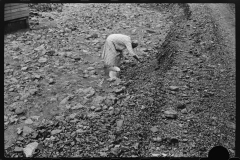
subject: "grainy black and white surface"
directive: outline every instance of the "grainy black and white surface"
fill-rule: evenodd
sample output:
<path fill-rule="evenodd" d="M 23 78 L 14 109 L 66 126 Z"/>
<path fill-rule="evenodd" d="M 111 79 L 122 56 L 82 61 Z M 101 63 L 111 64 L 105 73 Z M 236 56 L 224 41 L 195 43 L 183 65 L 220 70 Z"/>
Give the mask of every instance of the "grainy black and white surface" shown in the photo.
<path fill-rule="evenodd" d="M 235 81 L 235 19 L 234 6 L 227 4 L 116 4 L 77 4 L 61 4 L 49 6 L 42 4 L 38 7 L 31 5 L 32 9 L 30 20 L 31 30 L 4 35 L 4 123 L 5 157 L 25 157 L 27 152 L 30 156 L 37 157 L 151 157 L 155 156 L 166 157 L 206 157 L 210 149 L 215 146 L 221 145 L 228 149 L 232 158 L 235 151 L 235 112 L 236 108 Z M 128 35 L 140 42 L 137 52 L 141 58 L 142 64 L 138 63 L 131 57 L 126 57 L 121 65 L 120 81 L 108 82 L 103 70 L 103 64 L 100 58 L 103 45 L 107 36 L 113 33 L 119 33 Z M 36 148 L 34 153 L 31 147 Z"/>

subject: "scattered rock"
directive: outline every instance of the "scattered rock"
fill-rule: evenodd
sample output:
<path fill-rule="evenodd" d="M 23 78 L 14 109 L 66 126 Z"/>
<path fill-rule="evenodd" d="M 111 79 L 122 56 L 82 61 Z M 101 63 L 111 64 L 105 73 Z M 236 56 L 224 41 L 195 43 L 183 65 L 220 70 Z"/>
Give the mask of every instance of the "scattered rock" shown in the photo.
<path fill-rule="evenodd" d="M 92 78 L 96 77 L 97 73 L 95 70 L 91 70 L 90 72 L 89 70 L 89 75 L 93 75 L 90 77 L 94 77 Z"/>
<path fill-rule="evenodd" d="M 87 35 L 86 39 L 95 38 L 99 37 L 97 36 L 99 35 L 95 33 L 93 34 Z"/>
<path fill-rule="evenodd" d="M 75 131 L 78 133 L 82 133 L 87 132 L 82 129 L 79 129 Z"/>
<path fill-rule="evenodd" d="M 62 116 L 56 116 L 55 118 L 58 120 L 63 120 L 65 118 Z"/>
<path fill-rule="evenodd" d="M 75 110 L 80 109 L 85 107 L 81 104 L 79 103 L 70 109 Z"/>
<path fill-rule="evenodd" d="M 157 142 L 161 142 L 162 140 L 162 138 L 160 137 L 155 137 L 154 136 L 153 141 Z"/>
<path fill-rule="evenodd" d="M 162 152 L 162 156 L 165 157 L 168 155 L 164 153 L 163 154 Z"/>
<path fill-rule="evenodd" d="M 71 32 L 71 29 L 67 28 L 65 28 L 65 32 Z"/>
<path fill-rule="evenodd" d="M 26 136 L 34 131 L 33 129 L 27 126 L 24 126 L 23 129 L 23 136 Z"/>
<path fill-rule="evenodd" d="M 188 113 L 187 109 L 185 108 L 181 110 L 181 113 L 186 114 Z"/>
<path fill-rule="evenodd" d="M 184 125 L 183 124 L 179 124 L 179 127 L 183 127 Z"/>
<path fill-rule="evenodd" d="M 104 110 L 107 110 L 108 108 L 109 107 L 105 105 L 101 108 Z"/>
<path fill-rule="evenodd" d="M 232 149 L 227 149 L 233 154 L 235 154 L 235 151 Z"/>
<path fill-rule="evenodd" d="M 98 152 L 101 158 L 102 157 L 107 157 L 107 153 L 105 152 Z"/>
<path fill-rule="evenodd" d="M 131 34 L 136 34 L 136 29 L 133 29 L 131 32 Z"/>
<path fill-rule="evenodd" d="M 187 130 L 183 130 L 183 133 L 186 134 L 189 132 Z"/>
<path fill-rule="evenodd" d="M 100 105 L 105 99 L 106 98 L 101 96 L 97 96 L 93 99 L 92 104 L 96 106 L 100 106 Z"/>
<path fill-rule="evenodd" d="M 69 116 L 70 119 L 74 119 L 77 115 L 77 113 L 73 113 L 70 115 Z"/>
<path fill-rule="evenodd" d="M 120 94 L 118 93 L 123 93 L 125 89 L 125 87 L 123 87 L 115 89 L 115 93 Z"/>
<path fill-rule="evenodd" d="M 108 98 L 105 99 L 105 103 L 107 106 L 111 106 L 115 103 L 117 98 L 112 94 L 106 97 Z"/>
<path fill-rule="evenodd" d="M 21 147 L 15 147 L 14 150 L 14 152 L 22 152 L 23 150 L 23 148 Z"/>
<path fill-rule="evenodd" d="M 109 113 L 109 115 L 113 115 L 114 114 L 114 110 L 110 110 Z"/>
<path fill-rule="evenodd" d="M 92 97 L 95 93 L 95 92 L 94 88 L 90 87 L 84 89 L 80 88 L 77 92 L 78 93 L 82 93 L 86 94 L 86 98 L 88 98 Z"/>
<path fill-rule="evenodd" d="M 21 69 L 22 71 L 26 71 L 28 69 L 27 65 L 26 67 L 22 67 Z"/>
<path fill-rule="evenodd" d="M 41 77 L 41 75 L 36 74 L 32 77 L 35 79 L 40 79 Z"/>
<path fill-rule="evenodd" d="M 44 46 L 45 45 L 41 45 L 33 50 L 38 51 L 40 51 L 45 49 Z"/>
<path fill-rule="evenodd" d="M 124 121 L 123 120 L 119 120 L 115 123 L 117 123 L 117 131 L 120 131 Z"/>
<path fill-rule="evenodd" d="M 176 105 L 178 109 L 182 109 L 186 108 L 186 104 L 182 102 L 180 102 Z"/>
<path fill-rule="evenodd" d="M 153 133 L 154 133 L 158 131 L 158 130 L 157 126 L 155 126 L 150 129 Z"/>
<path fill-rule="evenodd" d="M 179 89 L 179 87 L 175 86 L 169 86 L 169 89 L 172 91 L 178 91 Z"/>
<path fill-rule="evenodd" d="M 88 74 L 84 74 L 83 77 L 84 78 L 88 78 L 90 76 Z"/>
<path fill-rule="evenodd" d="M 142 104 L 141 110 L 145 109 L 146 107 L 143 105 Z"/>
<path fill-rule="evenodd" d="M 148 50 L 147 48 L 140 48 L 140 51 L 145 52 L 149 51 Z"/>
<path fill-rule="evenodd" d="M 56 53 L 55 52 L 54 50 L 49 50 L 51 51 L 47 51 L 46 50 L 45 55 L 52 56 Z"/>
<path fill-rule="evenodd" d="M 111 149 L 111 153 L 115 155 L 115 156 L 119 156 L 118 155 L 120 151 L 120 148 L 119 147 L 115 147 Z"/>
<path fill-rule="evenodd" d="M 32 119 L 39 121 L 37 120 L 41 117 L 39 116 L 31 116 L 31 120 Z"/>
<path fill-rule="evenodd" d="M 95 110 L 95 112 L 99 112 L 103 110 L 102 109 L 101 107 L 97 107 Z"/>
<path fill-rule="evenodd" d="M 152 156 L 154 157 L 158 157 L 162 154 L 153 153 L 152 152 Z"/>
<path fill-rule="evenodd" d="M 70 95 L 66 97 L 60 102 L 60 105 L 64 105 L 65 104 L 74 97 L 72 96 L 74 95 Z"/>
<path fill-rule="evenodd" d="M 114 111 L 114 115 L 119 115 L 121 111 L 121 109 L 117 108 L 115 108 Z"/>
<path fill-rule="evenodd" d="M 184 143 L 188 141 L 188 139 L 184 138 L 186 139 L 182 139 L 182 143 L 183 141 Z"/>
<path fill-rule="evenodd" d="M 17 117 L 16 119 L 17 115 L 14 115 L 9 118 L 10 123 L 13 123 L 18 121 Z"/>
<path fill-rule="evenodd" d="M 176 119 L 177 117 L 177 112 L 173 110 L 167 110 L 169 111 L 165 111 L 164 114 L 165 117 L 171 119 Z"/>
<path fill-rule="evenodd" d="M 151 30 L 147 29 L 146 32 L 151 33 L 157 33 L 153 30 Z"/>
<path fill-rule="evenodd" d="M 55 83 L 54 79 L 50 78 L 48 83 L 50 84 L 54 84 Z"/>
<path fill-rule="evenodd" d="M 20 127 L 18 128 L 17 129 L 17 134 L 21 134 L 22 132 L 22 128 Z"/>
<path fill-rule="evenodd" d="M 51 135 L 54 135 L 62 132 L 62 130 L 58 129 L 54 130 L 52 130 L 51 133 Z"/>
<path fill-rule="evenodd" d="M 25 109 L 21 107 L 22 108 L 18 108 L 15 110 L 15 114 L 20 115 L 25 113 Z"/>
<path fill-rule="evenodd" d="M 47 58 L 43 57 L 41 57 L 38 61 L 39 63 L 43 63 L 47 62 Z"/>
<path fill-rule="evenodd" d="M 134 144 L 133 147 L 133 148 L 137 150 L 139 146 L 139 143 L 138 142 Z"/>
<path fill-rule="evenodd" d="M 203 97 L 206 98 L 213 96 L 214 96 L 214 92 L 209 91 L 205 90 L 204 89 Z"/>
<path fill-rule="evenodd" d="M 236 128 L 236 124 L 232 122 L 226 122 L 227 127 L 235 130 Z"/>
<path fill-rule="evenodd" d="M 29 117 L 26 121 L 25 119 L 25 124 L 32 124 L 33 122 Z"/>
<path fill-rule="evenodd" d="M 97 108 L 95 106 L 91 106 L 90 108 L 91 110 L 95 110 Z"/>
<path fill-rule="evenodd" d="M 113 110 L 115 108 L 111 106 L 110 108 L 109 106 L 109 110 Z"/>
<path fill-rule="evenodd" d="M 180 95 L 183 97 L 188 97 L 188 95 L 183 93 Z"/>
<path fill-rule="evenodd" d="M 93 67 L 88 67 L 86 70 L 90 71 L 96 69 Z"/>
<path fill-rule="evenodd" d="M 11 88 L 7 91 L 12 92 L 16 89 L 12 88 Z"/>
<path fill-rule="evenodd" d="M 35 142 L 28 144 L 23 150 L 24 154 L 25 152 L 26 157 L 32 157 L 32 156 L 34 152 L 36 148 L 37 150 L 38 144 L 37 142 Z"/>
<path fill-rule="evenodd" d="M 62 57 L 63 57 L 67 54 L 64 52 L 59 52 L 56 54 Z"/>

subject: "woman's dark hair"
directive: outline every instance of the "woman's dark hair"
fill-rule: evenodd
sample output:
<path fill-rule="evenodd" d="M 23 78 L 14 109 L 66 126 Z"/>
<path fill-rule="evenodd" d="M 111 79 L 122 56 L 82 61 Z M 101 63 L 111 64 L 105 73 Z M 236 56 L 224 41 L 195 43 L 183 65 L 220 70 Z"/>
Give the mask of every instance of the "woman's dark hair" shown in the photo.
<path fill-rule="evenodd" d="M 137 40 L 133 40 L 132 43 L 132 48 L 136 48 L 138 45 L 138 41 Z"/>

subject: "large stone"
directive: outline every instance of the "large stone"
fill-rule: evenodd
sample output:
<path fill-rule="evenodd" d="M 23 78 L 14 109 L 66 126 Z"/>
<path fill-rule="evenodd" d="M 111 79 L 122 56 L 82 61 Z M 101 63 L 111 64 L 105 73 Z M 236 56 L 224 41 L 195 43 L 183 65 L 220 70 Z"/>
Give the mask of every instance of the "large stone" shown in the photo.
<path fill-rule="evenodd" d="M 21 147 L 15 147 L 14 150 L 14 152 L 22 152 L 23 150 L 23 148 Z"/>
<path fill-rule="evenodd" d="M 146 31 L 149 33 L 157 33 L 153 30 L 147 29 Z"/>
<path fill-rule="evenodd" d="M 121 130 L 121 128 L 123 124 L 124 120 L 119 120 L 115 123 L 117 123 L 117 131 Z"/>
<path fill-rule="evenodd" d="M 33 123 L 32 119 L 28 118 L 29 119 L 25 120 L 25 124 L 32 124 Z"/>
<path fill-rule="evenodd" d="M 185 108 L 181 110 L 181 113 L 186 114 L 188 113 L 187 109 Z"/>
<path fill-rule="evenodd" d="M 99 106 L 100 106 L 100 104 L 104 101 L 106 97 L 98 96 L 97 96 L 93 99 L 92 104 L 92 105 Z"/>
<path fill-rule="evenodd" d="M 150 130 L 154 133 L 158 131 L 158 130 L 157 126 L 153 126 Z"/>
<path fill-rule="evenodd" d="M 178 91 L 179 89 L 179 87 L 177 86 L 169 86 L 169 89 L 172 91 Z"/>
<path fill-rule="evenodd" d="M 52 130 L 51 133 L 51 135 L 54 135 L 62 132 L 62 130 L 58 129 L 54 130 Z"/>
<path fill-rule="evenodd" d="M 75 110 L 80 109 L 85 107 L 81 104 L 79 103 L 70 109 Z"/>
<path fill-rule="evenodd" d="M 20 115 L 25 113 L 25 109 L 21 107 L 19 109 L 18 107 L 15 111 L 15 114 Z"/>
<path fill-rule="evenodd" d="M 25 136 L 33 132 L 34 130 L 31 128 L 27 126 L 24 126 L 23 129 L 23 136 Z"/>
<path fill-rule="evenodd" d="M 86 98 L 88 98 L 92 97 L 95 93 L 95 92 L 94 88 L 90 87 L 84 89 L 82 88 L 81 88 L 76 92 L 78 93 L 82 93 L 86 95 Z"/>
<path fill-rule="evenodd" d="M 177 103 L 176 107 L 179 109 L 183 109 L 186 108 L 186 104 L 182 102 L 178 102 L 180 103 Z"/>
<path fill-rule="evenodd" d="M 167 118 L 172 119 L 176 119 L 177 117 L 177 112 L 174 110 L 168 110 L 164 112 L 164 116 Z"/>
<path fill-rule="evenodd" d="M 24 154 L 25 152 L 26 157 L 32 157 L 32 156 L 34 152 L 36 148 L 37 150 L 38 144 L 37 142 L 35 142 L 28 144 L 23 150 Z"/>
<path fill-rule="evenodd" d="M 74 119 L 77 115 L 77 113 L 73 113 L 70 115 L 69 116 L 70 119 Z"/>
<path fill-rule="evenodd" d="M 101 107 L 97 107 L 96 109 L 95 107 L 95 112 L 99 112 L 103 110 L 102 109 Z"/>
<path fill-rule="evenodd" d="M 38 61 L 39 63 L 43 63 L 47 62 L 47 58 L 43 57 L 41 57 Z"/>
<path fill-rule="evenodd" d="M 89 67 L 85 70 L 90 71 L 96 69 L 93 67 Z"/>

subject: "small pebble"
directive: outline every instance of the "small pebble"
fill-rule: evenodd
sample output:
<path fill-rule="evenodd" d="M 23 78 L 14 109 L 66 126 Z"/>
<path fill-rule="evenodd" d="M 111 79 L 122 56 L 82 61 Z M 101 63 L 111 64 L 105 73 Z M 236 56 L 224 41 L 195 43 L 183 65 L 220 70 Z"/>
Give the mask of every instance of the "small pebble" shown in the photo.
<path fill-rule="evenodd" d="M 32 124 L 33 122 L 30 118 L 26 120 L 25 119 L 25 124 Z"/>
<path fill-rule="evenodd" d="M 169 86 L 169 89 L 172 91 L 178 91 L 179 89 L 179 87 L 175 86 Z"/>
<path fill-rule="evenodd" d="M 14 152 L 22 152 L 23 150 L 23 148 L 19 147 L 15 147 L 14 150 Z"/>
<path fill-rule="evenodd" d="M 95 110 L 96 107 L 95 106 L 91 106 L 90 108 L 91 110 Z"/>
<path fill-rule="evenodd" d="M 109 107 L 109 110 L 113 110 L 114 109 L 111 105 L 111 107 Z"/>
<path fill-rule="evenodd" d="M 108 106 L 104 105 L 103 108 L 103 110 L 107 110 L 108 108 Z"/>
<path fill-rule="evenodd" d="M 187 139 L 183 139 L 182 142 L 187 142 L 189 140 Z"/>
<path fill-rule="evenodd" d="M 97 107 L 95 110 L 95 112 L 99 112 L 103 109 L 101 107 Z"/>
<path fill-rule="evenodd" d="M 186 108 L 185 108 L 181 110 L 181 113 L 186 114 L 188 113 Z"/>

